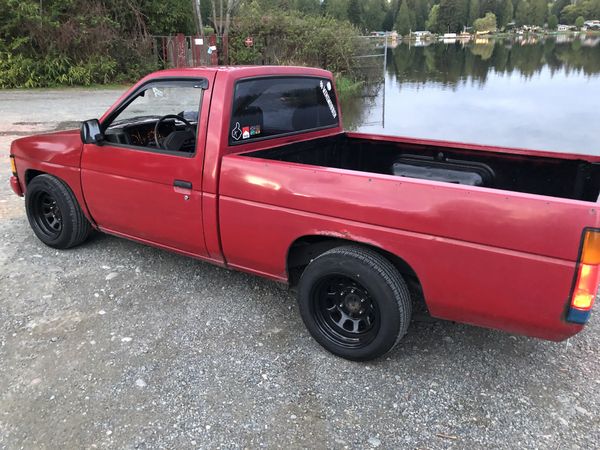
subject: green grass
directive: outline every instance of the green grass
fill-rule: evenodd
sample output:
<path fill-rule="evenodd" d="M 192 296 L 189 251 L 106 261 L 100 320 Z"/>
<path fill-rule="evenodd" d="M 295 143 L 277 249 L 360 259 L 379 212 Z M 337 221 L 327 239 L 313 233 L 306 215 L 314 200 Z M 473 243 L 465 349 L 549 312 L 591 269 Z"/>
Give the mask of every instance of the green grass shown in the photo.
<path fill-rule="evenodd" d="M 364 81 L 358 81 L 341 75 L 335 77 L 336 87 L 337 93 L 340 99 L 351 97 L 357 95 L 361 93 L 364 85 Z"/>

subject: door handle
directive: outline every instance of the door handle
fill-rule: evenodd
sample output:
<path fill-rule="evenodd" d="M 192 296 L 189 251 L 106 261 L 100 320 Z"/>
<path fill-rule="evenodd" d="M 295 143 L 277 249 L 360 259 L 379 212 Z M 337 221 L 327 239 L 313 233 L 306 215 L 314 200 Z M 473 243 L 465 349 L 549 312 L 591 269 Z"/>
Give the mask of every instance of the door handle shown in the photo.
<path fill-rule="evenodd" d="M 186 189 L 192 189 L 192 183 L 188 181 L 180 180 L 174 180 L 174 181 L 173 185 L 176 187 Z"/>

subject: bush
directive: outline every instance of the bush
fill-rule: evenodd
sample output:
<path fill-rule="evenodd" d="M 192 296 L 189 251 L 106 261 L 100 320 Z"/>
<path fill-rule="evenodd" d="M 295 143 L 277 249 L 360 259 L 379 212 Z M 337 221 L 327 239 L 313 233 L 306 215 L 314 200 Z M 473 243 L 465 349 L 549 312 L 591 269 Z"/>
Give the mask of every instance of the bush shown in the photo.
<path fill-rule="evenodd" d="M 64 56 L 56 55 L 49 55 L 42 59 L 29 58 L 22 55 L 6 52 L 0 54 L 0 88 L 18 88 L 23 87 L 27 88 L 48 87 L 63 85 L 88 85 L 98 83 L 107 83 L 114 80 L 118 63 L 111 58 L 104 56 L 92 57 L 88 60 L 75 62 Z"/>
<path fill-rule="evenodd" d="M 585 19 L 581 16 L 580 16 L 576 18 L 575 22 L 575 26 L 579 29 L 581 29 L 584 25 Z"/>
<path fill-rule="evenodd" d="M 488 11 L 483 18 L 479 18 L 474 21 L 473 25 L 476 31 L 480 31 L 483 32 L 487 31 L 491 32 L 496 31 L 497 25 L 496 15 Z"/>
<path fill-rule="evenodd" d="M 250 5 L 245 14 L 237 19 L 230 35 L 229 44 L 229 56 L 231 64 L 275 64 L 313 66 L 320 67 L 339 73 L 347 73 L 351 68 L 356 50 L 356 39 L 360 33 L 348 22 L 341 22 L 329 17 L 317 16 L 300 16 L 296 13 L 291 13 L 280 11 L 267 15 Z M 253 47 L 246 47 L 244 41 L 249 35 L 253 38 L 254 43 Z"/>

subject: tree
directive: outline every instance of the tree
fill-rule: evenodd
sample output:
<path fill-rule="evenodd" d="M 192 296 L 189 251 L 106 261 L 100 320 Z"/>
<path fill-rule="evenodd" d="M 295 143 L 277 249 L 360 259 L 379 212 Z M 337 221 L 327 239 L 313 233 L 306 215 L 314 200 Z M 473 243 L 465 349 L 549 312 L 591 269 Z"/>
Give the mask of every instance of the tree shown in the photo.
<path fill-rule="evenodd" d="M 321 5 L 320 6 L 319 0 L 295 0 L 294 5 L 294 9 L 304 14 L 311 14 L 315 15 L 319 13 Z"/>
<path fill-rule="evenodd" d="M 551 14 L 558 16 L 556 17 L 560 16 L 561 12 L 565 6 L 566 6 L 571 4 L 571 0 L 557 0 L 552 3 L 551 10 Z"/>
<path fill-rule="evenodd" d="M 520 0 L 517 7 L 515 14 L 515 20 L 519 26 L 525 25 L 531 23 L 529 18 L 530 12 L 530 8 L 529 3 L 525 0 Z"/>
<path fill-rule="evenodd" d="M 445 32 L 459 32 L 466 25 L 468 18 L 468 9 L 467 0 L 441 0 L 439 4 L 438 21 L 438 28 Z"/>
<path fill-rule="evenodd" d="M 495 13 L 487 12 L 484 17 L 476 20 L 473 25 L 476 31 L 484 32 L 486 31 L 491 32 L 495 31 L 497 27 L 497 23 Z"/>
<path fill-rule="evenodd" d="M 194 11 L 195 12 L 196 24 L 197 33 L 203 38 L 204 38 L 204 33 L 203 20 L 201 7 L 200 0 L 192 0 Z"/>
<path fill-rule="evenodd" d="M 406 35 L 410 33 L 411 29 L 410 13 L 407 4 L 407 0 L 402 0 L 402 2 L 399 10 L 398 15 L 396 22 L 396 31 L 401 35 Z"/>
<path fill-rule="evenodd" d="M 470 0 L 469 9 L 469 15 L 468 22 L 471 26 L 472 25 L 474 24 L 475 20 L 479 18 L 480 8 L 479 0 Z"/>
<path fill-rule="evenodd" d="M 575 22 L 575 26 L 579 29 L 581 29 L 584 25 L 585 20 L 583 16 L 580 16 L 576 18 Z"/>
<path fill-rule="evenodd" d="M 512 0 L 505 0 L 503 4 L 499 18 L 499 23 L 501 27 L 504 27 L 513 20 L 514 10 Z"/>
<path fill-rule="evenodd" d="M 383 30 L 383 25 L 387 10 L 387 4 L 386 0 L 365 0 L 363 3 L 363 18 L 365 27 L 369 30 Z"/>
<path fill-rule="evenodd" d="M 439 12 L 439 5 L 438 4 L 434 5 L 433 5 L 429 13 L 428 20 L 427 18 L 426 26 L 427 30 L 428 30 L 435 33 L 439 32 L 438 22 Z"/>
<path fill-rule="evenodd" d="M 548 9 L 546 0 L 531 0 L 530 7 L 530 23 L 534 25 L 540 26 L 544 26 Z"/>
<path fill-rule="evenodd" d="M 214 28 L 218 36 L 228 36 L 231 26 L 231 19 L 235 11 L 240 4 L 242 0 L 210 0 L 212 8 L 212 19 Z M 217 17 L 217 10 L 219 14 Z"/>
<path fill-rule="evenodd" d="M 363 25 L 361 4 L 359 0 L 350 0 L 348 4 L 347 13 L 349 21 L 357 27 L 362 28 Z"/>
<path fill-rule="evenodd" d="M 548 28 L 552 30 L 556 30 L 558 25 L 558 19 L 556 15 L 552 14 L 548 19 Z"/>
<path fill-rule="evenodd" d="M 337 20 L 348 20 L 348 4 L 347 0 L 327 0 L 323 2 L 322 7 L 324 8 L 325 14 Z"/>

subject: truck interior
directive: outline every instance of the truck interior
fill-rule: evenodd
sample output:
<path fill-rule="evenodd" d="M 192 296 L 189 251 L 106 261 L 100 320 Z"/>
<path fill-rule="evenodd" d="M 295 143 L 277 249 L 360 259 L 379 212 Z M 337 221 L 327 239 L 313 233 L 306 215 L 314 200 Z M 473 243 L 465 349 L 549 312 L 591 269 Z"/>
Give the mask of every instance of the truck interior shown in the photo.
<path fill-rule="evenodd" d="M 409 142 L 378 141 L 340 134 L 335 136 L 302 142 L 246 153 L 249 157 L 373 173 L 500 189 L 505 190 L 593 202 L 599 201 L 600 187 L 600 164 L 583 160 L 569 160 L 557 157 L 522 155 L 489 151 L 471 150 L 457 147 L 417 144 Z"/>

